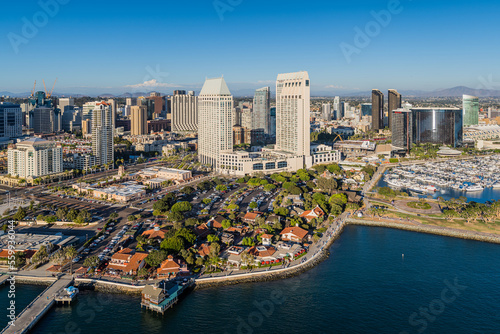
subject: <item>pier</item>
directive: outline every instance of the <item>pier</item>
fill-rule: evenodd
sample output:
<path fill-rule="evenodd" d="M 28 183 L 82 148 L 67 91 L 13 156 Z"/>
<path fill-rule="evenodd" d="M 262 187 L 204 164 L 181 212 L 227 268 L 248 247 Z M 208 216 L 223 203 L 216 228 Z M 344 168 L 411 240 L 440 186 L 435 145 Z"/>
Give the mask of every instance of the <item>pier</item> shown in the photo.
<path fill-rule="evenodd" d="M 1 333 L 10 334 L 20 334 L 27 333 L 43 316 L 56 302 L 56 296 L 61 295 L 61 291 L 62 291 L 73 283 L 72 277 L 61 276 L 61 278 L 54 282 L 27 306 L 22 312 L 18 314 L 13 324 L 8 325 Z"/>

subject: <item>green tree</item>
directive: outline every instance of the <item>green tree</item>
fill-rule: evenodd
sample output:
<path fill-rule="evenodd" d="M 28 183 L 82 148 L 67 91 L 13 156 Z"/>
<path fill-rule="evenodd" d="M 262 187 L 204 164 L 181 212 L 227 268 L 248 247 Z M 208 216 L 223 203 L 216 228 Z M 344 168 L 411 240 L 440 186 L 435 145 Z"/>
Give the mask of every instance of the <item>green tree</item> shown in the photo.
<path fill-rule="evenodd" d="M 227 229 L 231 227 L 232 225 L 232 224 L 231 220 L 227 219 L 224 219 L 221 224 L 224 229 Z"/>
<path fill-rule="evenodd" d="M 228 190 L 226 185 L 220 184 L 216 186 L 216 190 L 220 192 L 223 192 Z"/>
<path fill-rule="evenodd" d="M 174 212 L 187 212 L 192 210 L 192 206 L 190 202 L 186 201 L 182 201 L 175 204 L 171 207 L 171 211 Z"/>
<path fill-rule="evenodd" d="M 268 192 L 273 190 L 277 188 L 276 185 L 272 184 L 266 184 L 264 187 L 264 191 L 267 191 Z"/>
<path fill-rule="evenodd" d="M 168 219 L 173 222 L 181 222 L 183 221 L 185 217 L 184 216 L 181 212 L 170 212 L 168 215 Z"/>
<path fill-rule="evenodd" d="M 218 242 L 220 241 L 220 238 L 218 236 L 211 234 L 207 236 L 207 240 L 209 243 Z"/>
<path fill-rule="evenodd" d="M 26 254 L 23 252 L 15 252 L 14 255 L 14 265 L 16 268 L 20 268 L 26 265 Z"/>
<path fill-rule="evenodd" d="M 274 213 L 281 216 L 287 216 L 289 214 L 289 210 L 286 208 L 282 207 L 278 207 L 274 209 Z"/>
<path fill-rule="evenodd" d="M 337 189 L 338 185 L 335 179 L 331 178 L 323 178 L 321 177 L 317 179 L 317 185 L 318 189 L 325 191 L 330 194 Z"/>
<path fill-rule="evenodd" d="M 252 209 L 256 209 L 258 206 L 259 205 L 255 202 L 251 202 L 249 205 L 250 208 Z"/>
<path fill-rule="evenodd" d="M 174 237 L 169 238 L 162 241 L 160 245 L 161 249 L 165 250 L 169 253 L 173 253 L 177 254 L 180 250 L 184 248 L 184 240 L 183 238 L 178 236 L 174 236 Z"/>
<path fill-rule="evenodd" d="M 26 216 L 26 212 L 24 208 L 20 207 L 19 207 L 17 211 L 13 216 L 12 218 L 15 220 L 19 221 L 23 220 Z"/>
<path fill-rule="evenodd" d="M 100 263 L 100 261 L 98 257 L 94 255 L 94 256 L 89 257 L 84 260 L 83 265 L 86 267 L 90 267 L 94 268 L 98 266 Z"/>
<path fill-rule="evenodd" d="M 187 195 L 190 195 L 195 191 L 193 187 L 189 186 L 187 186 L 183 188 L 182 187 L 181 192 Z"/>
<path fill-rule="evenodd" d="M 209 198 L 205 198 L 201 201 L 206 205 L 207 205 L 211 203 L 213 201 Z"/>
<path fill-rule="evenodd" d="M 152 250 L 145 259 L 145 261 L 150 267 L 155 268 L 159 266 L 167 257 L 167 253 L 163 250 Z"/>
<path fill-rule="evenodd" d="M 190 230 L 186 228 L 180 228 L 175 234 L 175 236 L 181 237 L 185 240 L 185 244 L 190 245 L 191 245 L 195 242 L 196 238 L 196 235 Z"/>
<path fill-rule="evenodd" d="M 244 237 L 241 243 L 243 246 L 247 246 L 251 247 L 255 246 L 255 242 L 253 238 L 249 237 Z"/>

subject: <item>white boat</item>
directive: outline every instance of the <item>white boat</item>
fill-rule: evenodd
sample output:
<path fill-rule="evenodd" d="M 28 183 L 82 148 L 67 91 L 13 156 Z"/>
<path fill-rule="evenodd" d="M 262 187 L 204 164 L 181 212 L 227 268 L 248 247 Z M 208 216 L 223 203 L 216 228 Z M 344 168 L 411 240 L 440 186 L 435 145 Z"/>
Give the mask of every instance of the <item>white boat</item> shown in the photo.
<path fill-rule="evenodd" d="M 431 192 L 436 192 L 437 190 L 437 188 L 435 186 L 431 185 L 430 185 L 426 187 L 426 191 Z"/>
<path fill-rule="evenodd" d="M 494 183 L 492 186 L 493 189 L 500 189 L 500 183 Z"/>
<path fill-rule="evenodd" d="M 478 185 L 472 185 L 465 188 L 466 193 L 467 192 L 473 192 L 482 191 L 485 189 L 482 186 Z"/>

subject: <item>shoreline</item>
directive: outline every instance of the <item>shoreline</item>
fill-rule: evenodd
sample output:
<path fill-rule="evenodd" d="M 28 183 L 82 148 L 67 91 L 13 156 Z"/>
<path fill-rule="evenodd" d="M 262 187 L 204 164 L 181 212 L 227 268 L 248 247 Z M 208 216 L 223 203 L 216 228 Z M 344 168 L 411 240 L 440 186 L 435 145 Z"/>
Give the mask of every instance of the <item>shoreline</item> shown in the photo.
<path fill-rule="evenodd" d="M 313 255 L 313 257 L 305 262 L 290 268 L 275 269 L 270 271 L 243 274 L 239 275 L 197 279 L 195 285 L 194 290 L 198 290 L 222 286 L 272 281 L 280 280 L 294 277 L 312 269 L 325 260 L 331 255 L 329 249 L 340 236 L 346 226 L 350 225 L 357 226 L 382 227 L 408 231 L 476 241 L 500 244 L 500 236 L 495 235 L 482 232 L 476 232 L 445 227 L 426 225 L 412 225 L 403 223 L 365 220 L 351 218 L 347 218 L 343 224 L 339 225 L 339 229 L 332 236 L 327 242 L 321 251 Z M 133 295 L 138 295 L 144 286 L 93 279 L 79 278 L 75 278 L 75 285 L 84 290 L 90 290 L 105 293 L 121 293 Z M 53 279 L 40 280 L 40 277 L 19 276 L 18 281 L 25 284 L 39 284 L 46 285 L 50 283 Z"/>
<path fill-rule="evenodd" d="M 403 223 L 378 221 L 362 220 L 350 218 L 346 220 L 346 224 L 350 225 L 359 226 L 384 227 L 420 233 L 430 234 L 451 237 L 461 239 L 500 244 L 500 235 L 496 235 L 484 232 L 478 232 L 458 229 L 447 227 L 419 224 L 421 225 L 412 225 Z"/>

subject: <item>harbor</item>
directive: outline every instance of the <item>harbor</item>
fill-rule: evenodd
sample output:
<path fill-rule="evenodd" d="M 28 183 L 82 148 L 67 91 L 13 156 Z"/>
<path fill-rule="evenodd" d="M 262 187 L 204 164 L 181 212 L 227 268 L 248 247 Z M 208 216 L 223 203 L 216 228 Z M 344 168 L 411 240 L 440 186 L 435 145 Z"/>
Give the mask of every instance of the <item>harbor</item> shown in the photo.
<path fill-rule="evenodd" d="M 480 193 L 486 189 L 500 190 L 500 175 L 498 171 L 500 167 L 500 155 L 478 157 L 468 160 L 449 160 L 441 162 L 430 162 L 423 164 L 415 164 L 403 166 L 397 166 L 386 172 L 383 178 L 386 185 L 394 189 L 402 189 L 407 190 L 411 193 L 424 194 L 433 194 L 439 192 L 443 193 L 447 192 L 451 189 L 458 193 L 462 193 L 456 197 Z"/>

